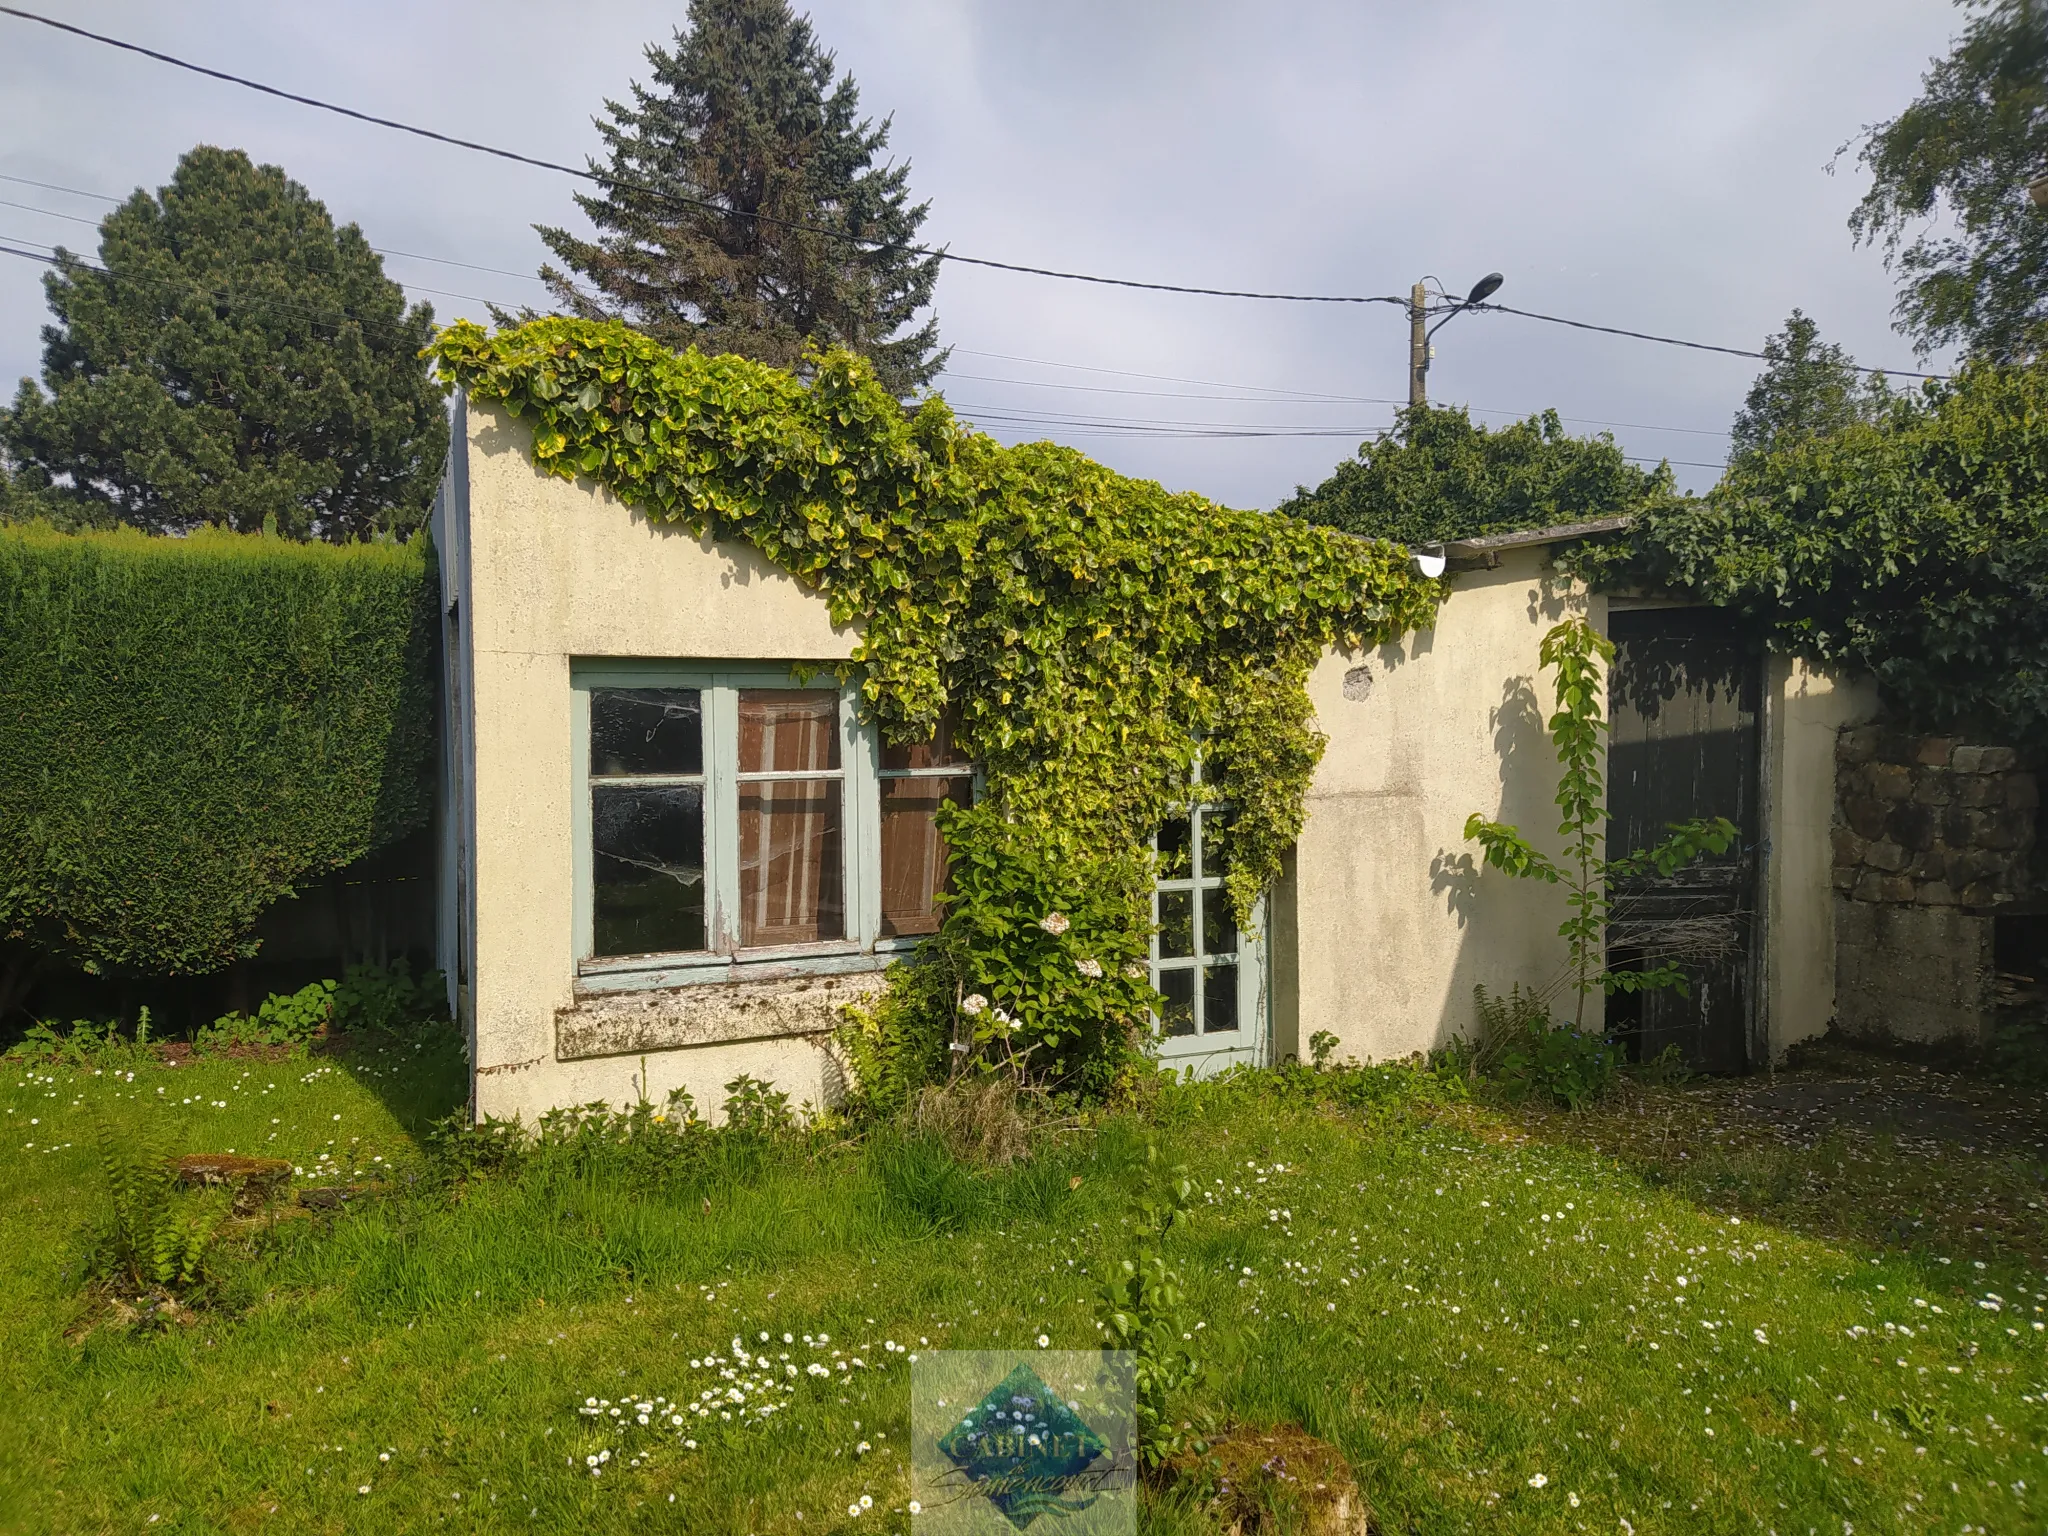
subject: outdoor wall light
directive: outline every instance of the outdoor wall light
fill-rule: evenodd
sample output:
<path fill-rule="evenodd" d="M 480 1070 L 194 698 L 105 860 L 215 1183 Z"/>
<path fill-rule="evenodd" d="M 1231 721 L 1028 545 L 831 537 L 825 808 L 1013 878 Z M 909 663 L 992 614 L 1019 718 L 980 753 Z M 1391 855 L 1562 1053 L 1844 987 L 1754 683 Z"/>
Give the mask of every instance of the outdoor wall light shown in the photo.
<path fill-rule="evenodd" d="M 1410 550 L 1411 561 L 1420 575 L 1428 579 L 1440 577 L 1446 569 L 1447 557 L 1444 546 L 1438 543 L 1413 546 Z"/>

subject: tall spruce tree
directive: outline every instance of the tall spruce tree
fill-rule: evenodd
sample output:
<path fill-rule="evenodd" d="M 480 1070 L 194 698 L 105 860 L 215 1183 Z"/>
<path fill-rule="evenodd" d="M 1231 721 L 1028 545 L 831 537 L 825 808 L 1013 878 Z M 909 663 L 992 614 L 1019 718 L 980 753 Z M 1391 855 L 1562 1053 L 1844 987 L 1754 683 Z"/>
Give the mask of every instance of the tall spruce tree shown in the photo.
<path fill-rule="evenodd" d="M 68 524 L 121 522 L 158 532 L 182 532 L 210 522 L 249 532 L 270 522 L 289 536 L 343 539 L 417 527 L 430 504 L 448 443 L 445 402 L 418 354 L 435 331 L 430 307 L 410 308 L 355 224 L 336 227 L 323 204 L 276 166 L 256 166 L 242 151 L 199 146 L 183 155 L 169 184 L 155 195 L 139 190 L 101 223 L 98 264 L 60 250 L 45 287 L 56 323 L 44 328 L 43 390 L 24 378 L 12 410 L 0 411 L 0 447 L 14 472 L 0 516 L 43 514 Z"/>
<path fill-rule="evenodd" d="M 911 248 L 930 205 L 908 203 L 908 164 L 878 164 L 891 124 L 858 117 L 859 93 L 850 73 L 834 81 L 835 62 L 785 0 L 694 0 L 673 48 L 647 47 L 652 84 L 633 83 L 631 105 L 607 100 L 609 120 L 597 119 L 611 158 L 590 168 L 608 179 L 604 192 L 576 198 L 599 235 L 586 241 L 560 228 L 536 226 L 544 242 L 566 269 L 540 268 L 559 306 L 583 317 L 621 319 L 672 347 L 737 353 L 780 367 L 798 364 L 807 344 L 843 345 L 870 358 L 886 385 L 901 396 L 928 382 L 943 365 L 935 318 L 917 319 L 930 303 L 940 258 Z"/>

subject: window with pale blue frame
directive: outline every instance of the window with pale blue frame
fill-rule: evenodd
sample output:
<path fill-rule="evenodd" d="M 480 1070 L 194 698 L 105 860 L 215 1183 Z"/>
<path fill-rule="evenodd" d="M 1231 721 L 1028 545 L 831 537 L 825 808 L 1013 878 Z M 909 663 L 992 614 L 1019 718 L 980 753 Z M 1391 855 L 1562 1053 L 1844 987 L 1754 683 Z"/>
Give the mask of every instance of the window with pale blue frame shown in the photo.
<path fill-rule="evenodd" d="M 1162 823 L 1153 839 L 1157 857 L 1154 909 L 1152 980 L 1164 1000 L 1157 1027 L 1166 1039 L 1238 1035 L 1244 1022 L 1240 934 L 1222 884 L 1228 869 L 1230 816 L 1224 805 L 1197 802 Z"/>
<path fill-rule="evenodd" d="M 798 686 L 787 667 L 705 667 L 620 661 L 581 663 L 573 677 L 579 752 L 577 878 L 579 969 L 595 985 L 664 985 L 721 978 L 735 966 L 759 961 L 782 969 L 854 970 L 935 930 L 949 859 L 936 823 L 939 806 L 971 800 L 972 769 L 944 730 L 929 744 L 883 749 L 857 718 L 857 697 L 842 686 Z"/>

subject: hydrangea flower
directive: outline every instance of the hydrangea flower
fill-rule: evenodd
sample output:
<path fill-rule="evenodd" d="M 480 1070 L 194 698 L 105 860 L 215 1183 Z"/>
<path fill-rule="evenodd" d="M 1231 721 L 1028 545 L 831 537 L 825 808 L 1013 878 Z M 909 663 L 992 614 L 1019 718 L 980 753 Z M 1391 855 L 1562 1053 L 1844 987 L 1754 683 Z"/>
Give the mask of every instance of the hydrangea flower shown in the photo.
<path fill-rule="evenodd" d="M 1076 961 L 1076 969 L 1084 976 L 1091 979 L 1101 979 L 1105 973 L 1099 960 L 1092 958 L 1087 958 Z"/>
<path fill-rule="evenodd" d="M 1039 926 L 1045 931 L 1057 937 L 1067 932 L 1071 926 L 1070 920 L 1062 914 L 1054 911 L 1041 920 Z"/>
<path fill-rule="evenodd" d="M 989 1007 L 988 999 L 980 993 L 970 993 L 963 998 L 960 1005 L 962 1011 L 971 1016 L 977 1016 Z"/>

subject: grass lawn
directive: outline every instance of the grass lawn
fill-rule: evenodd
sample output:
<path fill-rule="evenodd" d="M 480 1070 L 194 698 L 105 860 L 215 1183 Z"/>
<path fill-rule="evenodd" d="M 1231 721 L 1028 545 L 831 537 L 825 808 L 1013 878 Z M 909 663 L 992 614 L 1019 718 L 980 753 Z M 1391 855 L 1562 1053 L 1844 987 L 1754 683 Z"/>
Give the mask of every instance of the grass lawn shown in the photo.
<path fill-rule="evenodd" d="M 1346 1107 L 1272 1079 L 1163 1096 L 1147 1117 L 1113 1117 L 998 1175 L 966 1172 L 928 1144 L 891 1138 L 724 1151 L 686 1177 L 659 1184 L 562 1168 L 449 1185 L 426 1176 L 417 1131 L 461 1096 L 461 1062 L 451 1043 L 377 1040 L 330 1055 L 9 1067 L 0 1088 L 0 1473 L 0 1524 L 9 1531 L 904 1530 L 909 1353 L 944 1346 L 1093 1346 L 1092 1277 L 1120 1251 L 1120 1221 L 1153 1135 L 1203 1186 L 1197 1220 L 1171 1243 L 1226 1357 L 1220 1408 L 1249 1421 L 1297 1420 L 1350 1456 L 1382 1531 L 2011 1532 L 2048 1524 L 2048 1344 L 2039 1151 L 2022 1136 L 1928 1153 L 1910 1131 L 1757 1131 L 1756 1081 L 1655 1090 L 1580 1117 L 1395 1096 L 1375 1108 Z M 312 1183 L 377 1176 L 392 1193 L 279 1226 L 234 1260 L 230 1304 L 153 1333 L 100 1325 L 77 1280 L 83 1231 L 100 1200 L 91 1131 L 95 1111 L 156 1124 L 176 1149 L 287 1155 Z M 772 1417 L 693 1411 L 725 1372 L 788 1383 Z M 587 1415 L 591 1399 L 683 1407 L 684 1427 Z M 1151 1502 L 1150 1529 L 1203 1529 L 1189 1511 Z"/>

